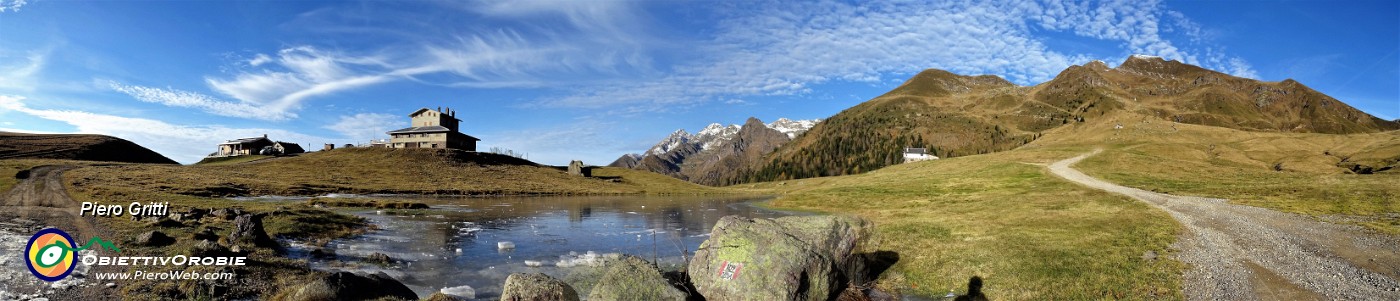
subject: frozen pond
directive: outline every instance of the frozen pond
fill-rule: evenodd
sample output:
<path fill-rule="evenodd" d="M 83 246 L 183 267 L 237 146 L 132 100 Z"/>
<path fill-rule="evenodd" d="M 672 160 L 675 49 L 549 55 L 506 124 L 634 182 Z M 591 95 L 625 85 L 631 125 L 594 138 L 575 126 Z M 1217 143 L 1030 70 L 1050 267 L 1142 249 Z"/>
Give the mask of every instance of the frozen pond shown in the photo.
<path fill-rule="evenodd" d="M 670 196 L 590 196 L 580 197 L 430 198 L 416 199 L 431 205 L 431 209 L 409 210 L 360 210 L 348 212 L 370 219 L 379 229 L 357 238 L 332 242 L 329 246 L 337 254 L 335 259 L 311 259 L 313 267 L 326 270 L 381 271 L 403 282 L 424 298 L 443 288 L 470 286 L 478 298 L 490 300 L 498 298 L 506 276 L 516 272 L 542 272 L 574 284 L 582 297 L 587 295 L 589 272 L 591 258 L 608 256 L 612 253 L 630 254 L 648 259 L 658 258 L 663 268 L 680 266 L 683 254 L 693 254 L 719 218 L 728 215 L 771 218 L 795 214 L 760 208 L 754 205 L 755 198 Z M 390 264 L 368 264 L 361 260 L 375 253 L 387 254 L 394 262 Z M 514 244 L 513 249 L 500 249 L 502 241 Z M 293 252 L 303 254 L 307 250 L 294 248 Z"/>

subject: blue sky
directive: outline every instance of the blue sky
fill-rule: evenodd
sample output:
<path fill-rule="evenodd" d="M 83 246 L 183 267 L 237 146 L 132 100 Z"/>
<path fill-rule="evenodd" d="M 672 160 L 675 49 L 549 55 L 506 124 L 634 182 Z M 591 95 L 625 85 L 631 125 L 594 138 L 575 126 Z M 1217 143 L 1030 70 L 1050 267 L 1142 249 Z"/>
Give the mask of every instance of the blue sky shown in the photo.
<path fill-rule="evenodd" d="M 457 109 L 464 132 L 481 138 L 480 148 L 500 147 L 522 152 L 537 162 L 560 165 L 579 158 L 590 164 L 606 164 L 623 153 L 642 151 L 678 127 L 694 132 L 710 122 L 741 123 L 750 115 L 764 120 L 824 118 L 887 91 L 921 69 L 936 68 L 963 74 L 995 74 L 1026 86 L 1047 80 L 1068 66 L 1099 59 L 1115 65 L 1134 53 L 1157 55 L 1267 82 L 1291 78 L 1386 120 L 1400 117 L 1400 6 L 1396 1 L 1113 1 L 1086 3 L 1047 1 L 997 1 L 868 3 L 793 1 L 617 1 L 76 1 L 0 0 L 0 131 L 108 134 L 132 140 L 184 163 L 196 161 L 222 140 L 260 135 L 309 145 L 359 143 L 386 136 L 382 132 L 407 126 L 407 114 L 421 107 Z"/>

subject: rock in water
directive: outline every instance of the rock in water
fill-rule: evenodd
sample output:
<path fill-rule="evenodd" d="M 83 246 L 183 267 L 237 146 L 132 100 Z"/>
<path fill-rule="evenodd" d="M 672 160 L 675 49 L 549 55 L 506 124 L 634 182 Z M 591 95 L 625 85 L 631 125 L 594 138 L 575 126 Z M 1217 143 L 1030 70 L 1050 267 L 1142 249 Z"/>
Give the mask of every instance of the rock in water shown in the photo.
<path fill-rule="evenodd" d="M 272 248 L 276 249 L 280 248 L 277 242 L 269 237 L 264 229 L 262 221 L 262 215 L 254 214 L 246 214 L 236 217 L 234 223 L 234 228 L 228 236 L 229 244 L 250 243 L 256 246 Z"/>
<path fill-rule="evenodd" d="M 287 294 L 277 296 L 282 298 L 273 298 L 290 301 L 337 300 L 372 300 L 387 299 L 418 300 L 417 295 L 409 288 L 381 272 L 362 276 L 348 272 L 337 272 L 315 279 Z"/>
<path fill-rule="evenodd" d="M 621 259 L 607 263 L 602 277 L 589 294 L 588 300 L 671 300 L 684 301 L 687 297 L 686 293 L 676 288 L 650 263 L 634 256 L 623 256 Z"/>
<path fill-rule="evenodd" d="M 393 259 L 386 254 L 376 252 L 366 257 L 365 261 L 367 262 L 379 264 L 393 264 Z"/>
<path fill-rule="evenodd" d="M 508 301 L 578 301 L 579 297 L 577 293 L 572 287 L 565 283 L 542 273 L 516 273 L 509 275 L 502 289 L 501 301 Z"/>
<path fill-rule="evenodd" d="M 864 274 L 861 256 L 854 256 L 853 252 L 861 240 L 869 235 L 870 227 L 869 222 L 859 218 L 840 216 L 807 216 L 772 219 L 749 219 L 737 216 L 727 216 L 720 219 L 713 229 L 711 238 L 702 243 L 688 267 L 690 277 L 697 291 L 708 300 L 829 300 L 837 295 L 853 277 L 860 277 Z"/>

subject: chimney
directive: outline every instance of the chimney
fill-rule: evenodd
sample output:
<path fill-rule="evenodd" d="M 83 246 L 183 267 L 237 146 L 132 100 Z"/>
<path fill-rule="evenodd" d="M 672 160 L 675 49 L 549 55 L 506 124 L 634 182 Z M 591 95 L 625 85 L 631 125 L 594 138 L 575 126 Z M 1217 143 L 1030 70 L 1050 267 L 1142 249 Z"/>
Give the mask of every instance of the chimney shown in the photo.
<path fill-rule="evenodd" d="M 267 134 L 264 134 L 263 137 L 265 140 L 267 138 Z"/>
<path fill-rule="evenodd" d="M 440 105 L 438 108 L 437 106 L 437 111 L 440 112 L 442 112 L 442 108 Z"/>

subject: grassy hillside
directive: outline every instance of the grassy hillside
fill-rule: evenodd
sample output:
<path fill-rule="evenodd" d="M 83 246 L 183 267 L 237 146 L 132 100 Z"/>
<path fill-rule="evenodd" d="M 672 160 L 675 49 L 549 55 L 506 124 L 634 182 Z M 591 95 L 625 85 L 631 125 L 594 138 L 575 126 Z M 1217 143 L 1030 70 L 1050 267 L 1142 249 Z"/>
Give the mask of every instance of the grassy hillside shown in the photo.
<path fill-rule="evenodd" d="M 1076 166 L 1085 173 L 1127 186 L 1174 194 L 1227 198 L 1236 203 L 1304 214 L 1324 216 L 1337 215 L 1340 221 L 1358 223 L 1383 232 L 1400 234 L 1400 170 L 1400 131 L 1345 135 L 1255 132 L 1216 127 L 1174 123 L 1142 115 L 1123 114 L 1058 130 L 1031 144 L 1026 149 L 1045 147 L 1104 147 L 1105 152 L 1085 160 Z M 1373 174 L 1357 174 L 1345 167 L 1359 164 L 1372 167 L 1388 167 L 1392 169 Z M 1122 124 L 1125 128 L 1114 130 L 1116 124 Z"/>
<path fill-rule="evenodd" d="M 620 181 L 570 176 L 555 168 L 540 166 L 525 160 L 497 154 L 424 149 L 418 150 L 396 150 L 372 148 L 351 148 L 259 161 L 246 164 L 174 166 L 140 165 L 101 166 L 71 171 L 68 176 L 78 188 L 91 188 L 117 197 L 124 191 L 153 191 L 194 196 L 281 195 L 315 195 L 329 193 L 391 193 L 414 194 L 492 195 L 626 194 L 647 193 L 704 193 L 714 191 L 675 179 L 663 180 L 644 173 L 622 173 Z"/>
<path fill-rule="evenodd" d="M 879 285 L 912 288 L 917 294 L 941 296 L 951 290 L 963 291 L 970 276 L 979 275 L 986 279 L 985 293 L 993 298 L 1010 300 L 1085 299 L 1181 299 L 1179 272 L 1183 265 L 1167 259 L 1142 259 L 1148 251 L 1165 256 L 1179 229 L 1168 215 L 1137 201 L 1065 182 L 1034 163 L 1046 163 L 1080 154 L 1088 148 L 1064 148 L 1006 152 L 892 166 L 865 174 L 740 185 L 735 188 L 783 194 L 770 204 L 775 207 L 860 215 L 875 221 L 878 241 L 872 243 L 872 249 L 896 251 L 900 256 L 893 273 L 886 274 Z"/>
<path fill-rule="evenodd" d="M 902 162 L 903 147 L 925 147 L 942 157 L 967 155 L 1009 150 L 1034 139 L 1034 133 L 1017 127 L 1016 122 L 1031 120 L 1014 118 L 1015 114 L 1000 115 L 992 113 L 1022 107 L 1016 99 L 1003 108 L 997 101 L 1021 98 L 1026 90 L 994 76 L 961 76 L 938 70 L 927 70 L 919 74 L 891 92 L 841 112 L 823 121 L 807 132 L 768 155 L 768 161 L 755 168 L 736 172 L 725 184 L 838 175 L 859 173 Z M 1027 124 L 1033 130 L 1066 122 L 1068 114 Z"/>
<path fill-rule="evenodd" d="M 924 147 L 943 158 L 1009 150 L 1021 146 L 1053 130 L 1122 113 L 1139 114 L 1176 122 L 1272 133 L 1314 133 L 1347 134 L 1373 133 L 1400 129 L 1400 123 L 1378 119 L 1295 81 L 1267 82 L 1237 77 L 1178 62 L 1146 57 L 1132 57 L 1114 69 L 1099 61 L 1067 68 L 1050 81 L 1030 87 L 1019 87 L 994 76 L 962 76 L 939 70 L 925 70 L 889 92 L 833 116 L 768 156 L 759 167 L 735 172 L 725 184 L 855 174 L 902 162 L 899 151 L 905 147 Z"/>
<path fill-rule="evenodd" d="M 1040 139 L 1011 151 L 891 166 L 861 174 L 738 185 L 732 188 L 780 194 L 773 207 L 860 215 L 874 220 L 881 238 L 876 247 L 901 254 L 895 273 L 882 280 L 882 285 L 912 287 L 921 294 L 943 295 L 949 289 L 960 290 L 971 274 L 986 277 L 988 295 L 998 299 L 1180 299 L 1180 263 L 1165 258 L 1179 228 L 1165 213 L 1125 197 L 1088 189 L 1052 176 L 1039 165 L 1104 148 L 1103 152 L 1076 165 L 1077 169 L 1112 182 L 1166 193 L 1227 198 L 1236 203 L 1310 215 L 1334 222 L 1359 224 L 1385 233 L 1400 233 L 1400 168 L 1369 174 L 1356 174 L 1346 165 L 1395 166 L 1400 159 L 1400 131 L 1343 135 L 1308 133 L 1264 132 L 1179 123 L 1149 115 L 1115 111 L 1046 131 Z M 1146 251 L 1154 251 L 1160 260 L 1143 260 Z"/>
<path fill-rule="evenodd" d="M 200 161 L 195 163 L 195 165 L 209 165 L 213 166 L 220 165 L 228 165 L 244 163 L 266 159 L 273 158 L 273 156 L 257 155 L 246 155 L 242 156 L 223 157 L 211 158 L 205 158 Z"/>
<path fill-rule="evenodd" d="M 0 132 L 0 159 L 59 159 L 93 161 L 176 164 L 176 162 L 144 147 L 123 139 L 101 135 L 73 134 L 33 134 Z"/>

